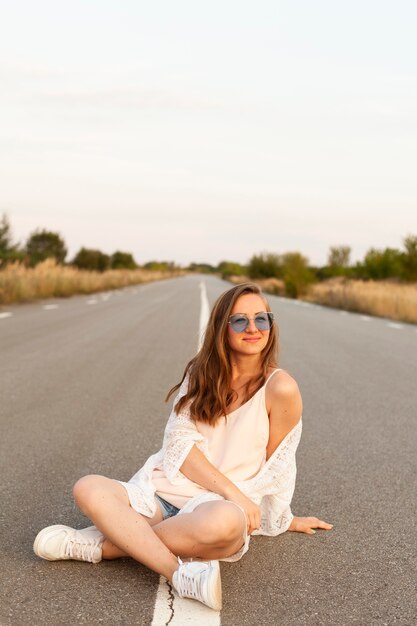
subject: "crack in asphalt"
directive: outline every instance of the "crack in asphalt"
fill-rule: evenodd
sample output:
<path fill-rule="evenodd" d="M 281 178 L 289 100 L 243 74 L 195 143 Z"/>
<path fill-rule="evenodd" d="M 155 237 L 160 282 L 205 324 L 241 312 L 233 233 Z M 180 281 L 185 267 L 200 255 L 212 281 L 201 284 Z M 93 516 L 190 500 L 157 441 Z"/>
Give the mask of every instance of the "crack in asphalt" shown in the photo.
<path fill-rule="evenodd" d="M 172 584 L 171 584 L 168 580 L 166 584 L 167 584 L 169 596 L 168 603 L 169 601 L 169 608 L 171 612 L 171 615 L 169 619 L 164 626 L 168 626 L 172 620 L 174 616 L 174 597 Z"/>

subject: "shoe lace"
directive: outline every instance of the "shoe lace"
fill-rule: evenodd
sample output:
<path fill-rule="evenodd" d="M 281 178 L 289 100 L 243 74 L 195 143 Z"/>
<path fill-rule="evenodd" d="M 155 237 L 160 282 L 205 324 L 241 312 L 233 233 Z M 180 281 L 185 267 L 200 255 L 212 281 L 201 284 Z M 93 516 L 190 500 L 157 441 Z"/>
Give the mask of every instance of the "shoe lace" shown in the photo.
<path fill-rule="evenodd" d="M 178 570 L 178 576 L 179 588 L 178 592 L 181 597 L 185 597 L 198 599 L 202 599 L 201 582 L 201 576 L 197 576 L 192 574 L 187 573 L 186 563 L 184 563 L 178 558 L 180 564 Z"/>
<path fill-rule="evenodd" d="M 67 539 L 65 547 L 65 556 L 75 560 L 81 560 L 91 562 L 93 562 L 93 558 L 94 552 L 97 547 L 99 543 L 99 540 L 89 540 L 83 537 L 81 541 L 71 537 Z"/>

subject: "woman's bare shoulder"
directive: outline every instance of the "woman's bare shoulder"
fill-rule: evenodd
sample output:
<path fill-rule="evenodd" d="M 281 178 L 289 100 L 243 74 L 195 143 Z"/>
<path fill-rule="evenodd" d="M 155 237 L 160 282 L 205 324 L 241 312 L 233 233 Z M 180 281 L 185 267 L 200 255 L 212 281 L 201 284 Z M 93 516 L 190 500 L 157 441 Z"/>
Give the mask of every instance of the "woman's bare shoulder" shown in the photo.
<path fill-rule="evenodd" d="M 285 370 L 281 369 L 274 374 L 269 381 L 266 387 L 266 400 L 268 411 L 269 412 L 279 409 L 279 413 L 289 413 L 293 416 L 291 421 L 301 416 L 302 404 L 301 394 L 296 380 Z"/>
<path fill-rule="evenodd" d="M 297 383 L 295 379 L 287 371 L 283 369 L 279 369 L 269 380 L 267 386 L 267 390 L 270 391 L 272 396 L 287 397 L 296 396 L 300 394 L 299 388 Z"/>

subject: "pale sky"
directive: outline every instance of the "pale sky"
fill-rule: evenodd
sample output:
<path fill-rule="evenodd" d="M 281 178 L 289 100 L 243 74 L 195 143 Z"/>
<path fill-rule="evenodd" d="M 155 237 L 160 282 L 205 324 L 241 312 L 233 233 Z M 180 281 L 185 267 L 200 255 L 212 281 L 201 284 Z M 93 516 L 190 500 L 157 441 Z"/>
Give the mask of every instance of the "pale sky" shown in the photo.
<path fill-rule="evenodd" d="M 139 264 L 152 259 L 217 263 L 225 259 L 246 263 L 254 253 L 300 251 L 314 264 L 324 265 L 330 245 L 351 245 L 353 260 L 361 259 L 370 247 L 401 247 L 405 235 L 417 233 L 417 7 L 415 0 L 352 0 L 343 3 L 332 0 L 185 1 L 31 0 L 0 1 L 0 214 L 7 211 L 15 240 L 23 242 L 36 227 L 59 232 L 67 244 L 69 261 L 82 245 L 109 253 L 119 250 L 131 252 Z"/>

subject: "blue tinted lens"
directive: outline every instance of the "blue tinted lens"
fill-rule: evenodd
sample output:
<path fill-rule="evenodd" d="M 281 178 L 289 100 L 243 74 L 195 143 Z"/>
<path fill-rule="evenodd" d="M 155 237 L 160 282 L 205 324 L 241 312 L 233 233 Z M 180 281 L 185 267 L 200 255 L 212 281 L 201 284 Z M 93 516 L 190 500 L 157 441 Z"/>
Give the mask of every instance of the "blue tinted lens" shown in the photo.
<path fill-rule="evenodd" d="M 256 316 L 254 321 L 256 326 L 259 330 L 266 330 L 270 329 L 272 321 L 272 319 L 270 323 L 270 319 L 268 314 L 266 313 L 261 313 Z"/>
<path fill-rule="evenodd" d="M 247 316 L 240 315 L 238 314 L 239 315 L 234 315 L 230 317 L 230 324 L 232 328 L 235 332 L 243 332 L 247 327 L 249 323 L 249 321 Z"/>

